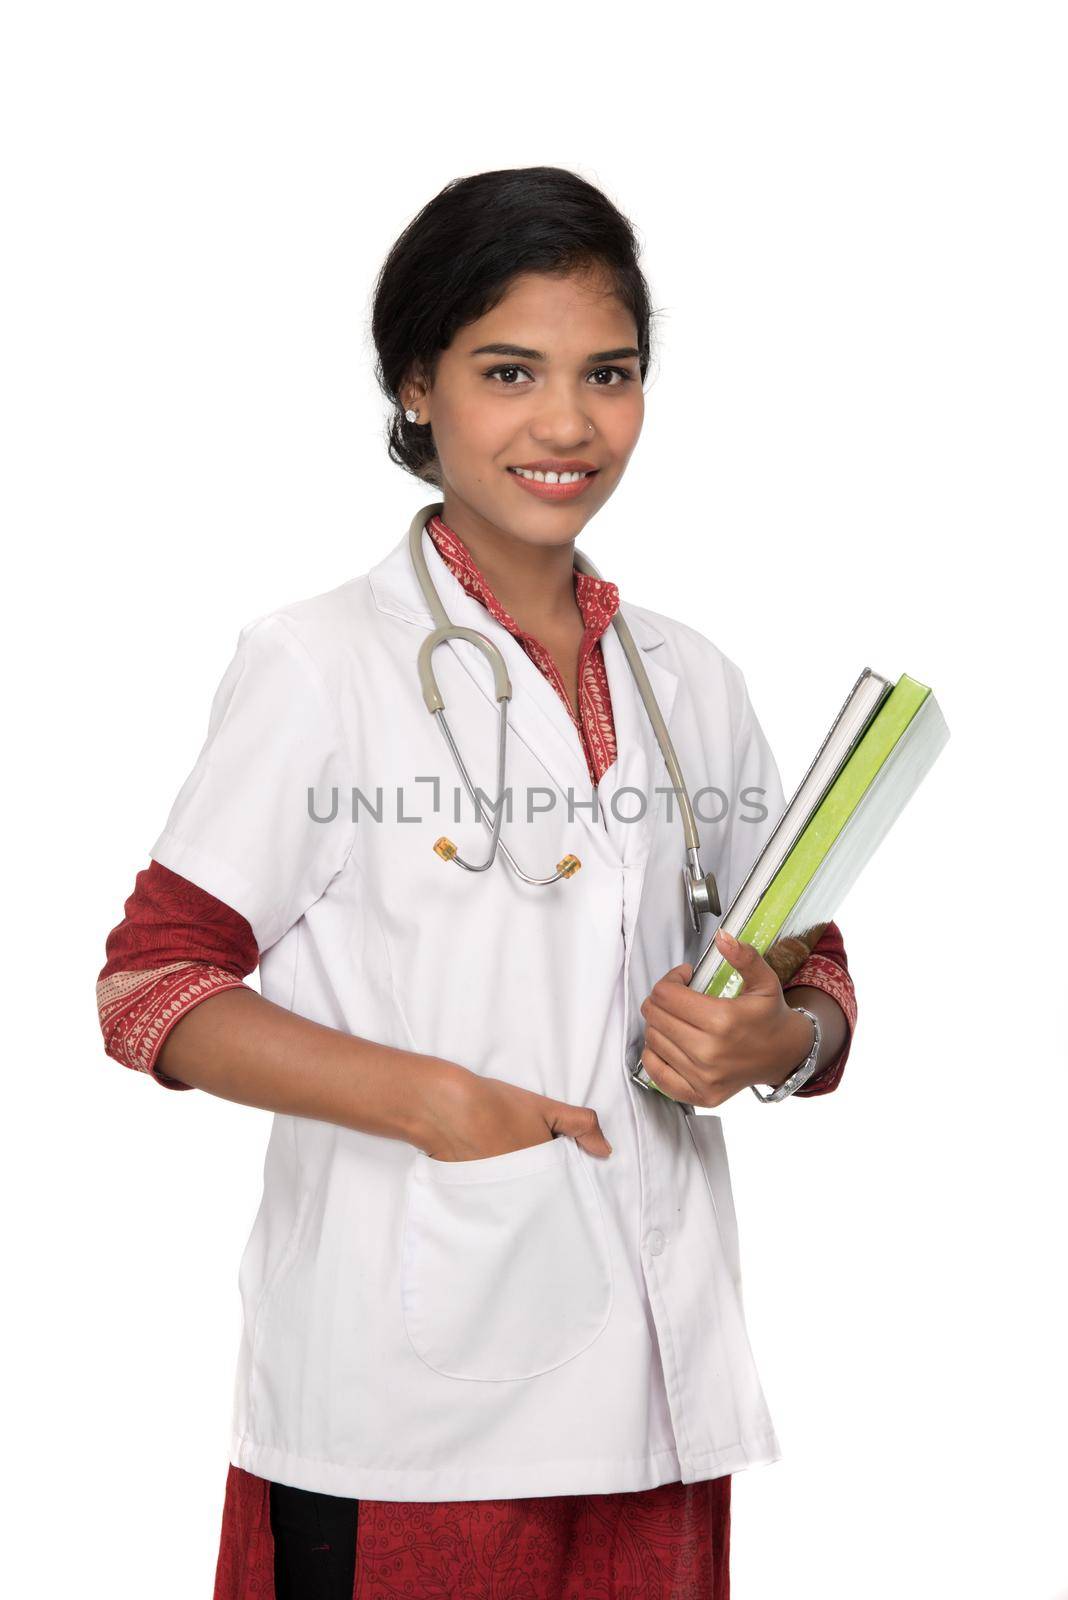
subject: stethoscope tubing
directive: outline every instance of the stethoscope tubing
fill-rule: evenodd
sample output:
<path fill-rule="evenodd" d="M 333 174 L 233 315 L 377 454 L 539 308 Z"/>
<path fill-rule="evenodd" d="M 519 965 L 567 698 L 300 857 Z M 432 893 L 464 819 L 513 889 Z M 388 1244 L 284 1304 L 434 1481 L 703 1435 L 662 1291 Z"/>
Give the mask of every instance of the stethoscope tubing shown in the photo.
<path fill-rule="evenodd" d="M 500 837 L 503 804 L 507 724 L 506 707 L 511 695 L 511 685 L 503 655 L 492 641 L 476 630 L 452 624 L 435 587 L 422 549 L 422 535 L 429 518 L 444 511 L 443 501 L 422 507 L 411 520 L 408 537 L 409 551 L 419 585 L 436 627 L 421 644 L 418 657 L 419 680 L 426 707 L 437 719 L 479 815 L 493 833 L 490 854 L 485 862 L 471 865 L 454 853 L 451 858 L 468 871 L 483 871 L 492 863 L 498 846 L 520 877 L 530 884 L 548 884 L 565 875 L 559 869 L 550 877 L 536 879 L 522 872 Z M 454 638 L 465 639 L 480 649 L 490 663 L 494 678 L 494 693 L 500 707 L 498 749 L 497 805 L 493 824 L 485 817 L 455 741 L 444 719 L 444 705 L 432 664 L 433 651 L 442 643 Z M 654 732 L 679 805 L 688 863 L 690 916 L 694 926 L 698 926 L 697 914 L 702 911 L 720 912 L 714 876 L 702 874 L 696 821 L 676 752 L 636 644 L 619 607 L 612 621 Z M 573 552 L 574 565 L 582 572 L 599 580 L 600 575 L 593 563 L 577 549 Z"/>

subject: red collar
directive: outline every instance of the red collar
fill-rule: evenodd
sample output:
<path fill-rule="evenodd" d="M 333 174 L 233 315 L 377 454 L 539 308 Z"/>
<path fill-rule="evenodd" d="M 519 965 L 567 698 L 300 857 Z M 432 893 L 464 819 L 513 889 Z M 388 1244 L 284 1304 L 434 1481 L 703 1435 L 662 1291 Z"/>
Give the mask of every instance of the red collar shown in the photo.
<path fill-rule="evenodd" d="M 459 537 L 437 514 L 427 522 L 427 529 L 440 555 L 468 593 L 483 604 L 494 618 L 520 640 L 533 638 L 525 633 L 495 597 L 484 575 L 466 546 Z M 604 633 L 619 606 L 619 590 L 614 582 L 583 573 L 574 568 L 575 596 L 584 622 L 587 637 L 595 641 Z"/>

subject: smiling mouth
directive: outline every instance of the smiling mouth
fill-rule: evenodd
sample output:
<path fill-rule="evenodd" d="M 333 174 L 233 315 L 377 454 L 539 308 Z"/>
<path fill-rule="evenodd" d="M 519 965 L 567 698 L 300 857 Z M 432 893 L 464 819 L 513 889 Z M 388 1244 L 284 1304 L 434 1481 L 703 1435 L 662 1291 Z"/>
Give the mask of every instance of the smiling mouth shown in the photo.
<path fill-rule="evenodd" d="M 578 481 L 585 478 L 594 476 L 599 469 L 591 469 L 587 471 L 570 471 L 534 470 L 508 466 L 507 471 L 530 481 L 549 483 L 569 483 Z"/>

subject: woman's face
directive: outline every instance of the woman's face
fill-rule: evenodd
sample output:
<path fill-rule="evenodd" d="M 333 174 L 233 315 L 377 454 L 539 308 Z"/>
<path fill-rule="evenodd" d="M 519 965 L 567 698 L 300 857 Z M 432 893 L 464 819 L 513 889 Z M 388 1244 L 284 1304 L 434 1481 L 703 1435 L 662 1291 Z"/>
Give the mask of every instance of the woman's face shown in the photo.
<path fill-rule="evenodd" d="M 406 388 L 403 401 L 420 409 L 419 422 L 431 421 L 442 481 L 445 521 L 459 532 L 493 530 L 530 543 L 558 545 L 572 540 L 615 490 L 640 433 L 644 412 L 635 322 L 601 276 L 587 272 L 562 277 L 531 273 L 517 277 L 495 309 L 461 329 L 440 358 L 432 389 Z M 594 469 L 577 493 L 563 485 L 526 487 L 512 469 L 543 463 Z"/>

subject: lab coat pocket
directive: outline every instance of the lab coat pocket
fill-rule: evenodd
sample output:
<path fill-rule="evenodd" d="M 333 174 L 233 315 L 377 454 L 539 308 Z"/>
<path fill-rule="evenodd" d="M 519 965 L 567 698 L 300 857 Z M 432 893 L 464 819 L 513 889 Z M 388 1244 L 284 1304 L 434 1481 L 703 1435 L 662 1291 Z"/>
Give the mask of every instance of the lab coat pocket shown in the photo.
<path fill-rule="evenodd" d="M 612 1303 L 612 1279 L 605 1222 L 594 1179 L 584 1163 L 592 1159 L 566 1135 L 497 1156 L 459 1161 L 439 1161 L 417 1150 L 409 1175 L 402 1243 L 401 1294 L 404 1323 L 412 1348 L 426 1365 L 446 1377 L 488 1381 L 524 1380 L 554 1369 L 585 1351 L 606 1327 Z"/>
<path fill-rule="evenodd" d="M 738 1226 L 721 1117 L 715 1113 L 696 1113 L 685 1117 L 700 1159 L 715 1211 L 723 1252 L 741 1304 L 742 1298 L 742 1285 Z"/>

